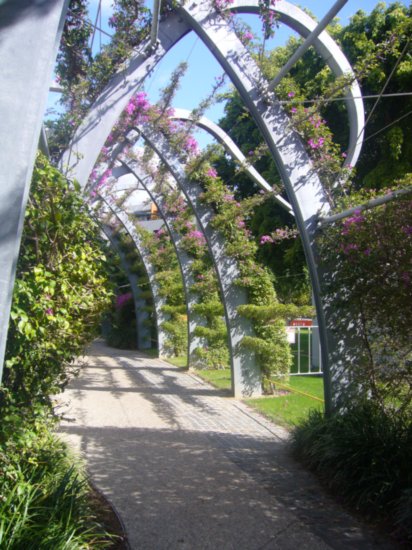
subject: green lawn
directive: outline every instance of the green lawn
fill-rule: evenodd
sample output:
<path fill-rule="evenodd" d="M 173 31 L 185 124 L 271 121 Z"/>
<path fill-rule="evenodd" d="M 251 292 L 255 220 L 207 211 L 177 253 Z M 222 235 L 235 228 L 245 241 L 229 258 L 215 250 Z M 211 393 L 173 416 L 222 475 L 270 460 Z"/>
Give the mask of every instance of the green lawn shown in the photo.
<path fill-rule="evenodd" d="M 246 400 L 246 403 L 259 411 L 273 421 L 286 427 L 290 427 L 297 423 L 302 418 L 306 417 L 311 409 L 323 410 L 323 378 L 319 376 L 290 376 L 290 382 L 286 385 L 290 388 L 291 392 L 286 395 L 281 395 L 274 397 L 270 396 Z M 196 370 L 196 374 L 216 387 L 220 389 L 231 389 L 231 382 L 230 369 L 214 370 Z M 283 389 L 278 386 L 278 389 Z"/>
<path fill-rule="evenodd" d="M 316 376 L 291 376 L 289 384 L 285 385 L 291 389 L 290 393 L 283 395 L 263 397 L 259 398 L 246 400 L 246 403 L 254 408 L 275 422 L 287 427 L 292 427 L 302 419 L 308 416 L 310 409 L 323 410 L 324 406 L 323 401 L 323 381 L 322 377 Z M 282 387 L 278 386 L 279 389 L 284 389 L 282 384 Z M 293 390 L 301 393 L 294 393 Z"/>
<path fill-rule="evenodd" d="M 220 389 L 231 390 L 231 372 L 229 368 L 223 369 L 214 369 L 196 370 L 195 373 L 200 377 L 214 386 Z"/>
<path fill-rule="evenodd" d="M 187 355 L 183 355 L 185 356 L 171 357 L 169 357 L 165 359 L 163 359 L 175 366 L 181 368 L 187 368 Z"/>
<path fill-rule="evenodd" d="M 290 393 L 283 395 L 262 397 L 258 398 L 245 400 L 247 404 L 259 411 L 271 420 L 286 427 L 291 427 L 297 423 L 301 419 L 306 417 L 311 409 L 323 410 L 323 377 L 314 375 L 312 376 L 307 375 L 303 376 L 291 376 L 290 380 L 287 384 L 275 385 L 278 390 L 285 390 L 290 389 Z M 210 383 L 218 389 L 227 390 L 231 390 L 231 373 L 229 368 L 224 369 L 215 369 L 195 370 L 196 375 Z M 187 359 L 184 355 L 183 357 L 167 358 L 168 362 L 178 367 L 187 367 Z"/>

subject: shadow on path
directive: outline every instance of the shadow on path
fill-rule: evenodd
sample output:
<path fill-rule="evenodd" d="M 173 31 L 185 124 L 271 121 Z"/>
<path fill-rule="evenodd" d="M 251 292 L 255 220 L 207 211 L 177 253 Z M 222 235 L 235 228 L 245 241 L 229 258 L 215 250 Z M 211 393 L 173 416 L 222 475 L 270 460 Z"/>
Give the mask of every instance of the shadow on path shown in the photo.
<path fill-rule="evenodd" d="M 249 550 L 273 549 L 284 550 L 320 550 L 324 549 L 389 550 L 397 547 L 391 543 L 381 540 L 345 512 L 323 493 L 315 478 L 301 468 L 290 458 L 286 441 L 276 434 L 277 426 L 265 427 L 266 421 L 234 400 L 221 398 L 218 392 L 192 377 L 157 360 L 108 349 L 106 355 L 89 355 L 88 365 L 67 393 L 72 402 L 74 422 L 61 424 L 60 432 L 64 438 L 78 446 L 85 458 L 93 481 L 115 506 L 125 523 L 132 549 Z"/>

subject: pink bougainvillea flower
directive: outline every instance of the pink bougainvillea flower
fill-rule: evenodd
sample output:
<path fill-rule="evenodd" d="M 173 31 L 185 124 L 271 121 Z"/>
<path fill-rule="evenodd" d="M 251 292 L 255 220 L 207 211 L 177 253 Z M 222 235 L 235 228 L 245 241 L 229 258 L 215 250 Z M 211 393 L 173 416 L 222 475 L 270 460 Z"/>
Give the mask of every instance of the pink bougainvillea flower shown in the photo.
<path fill-rule="evenodd" d="M 116 308 L 118 308 L 119 309 L 123 307 L 125 303 L 126 303 L 132 299 L 132 294 L 133 293 L 130 292 L 117 296 L 116 301 Z"/>
<path fill-rule="evenodd" d="M 218 174 L 216 170 L 212 167 L 207 170 L 207 175 L 212 178 L 216 178 Z"/>
<path fill-rule="evenodd" d="M 268 243 L 272 243 L 274 242 L 272 237 L 269 235 L 263 235 L 260 239 L 260 245 L 262 245 Z"/>

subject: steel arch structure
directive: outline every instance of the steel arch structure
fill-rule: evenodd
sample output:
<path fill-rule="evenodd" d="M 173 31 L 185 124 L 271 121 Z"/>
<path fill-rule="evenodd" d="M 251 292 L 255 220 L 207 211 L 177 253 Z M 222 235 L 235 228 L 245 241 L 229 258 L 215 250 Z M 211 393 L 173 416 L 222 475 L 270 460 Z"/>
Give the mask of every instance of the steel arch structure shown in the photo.
<path fill-rule="evenodd" d="M 151 335 L 147 325 L 147 323 L 149 316 L 146 310 L 147 302 L 142 296 L 141 290 L 138 284 L 137 276 L 132 271 L 124 253 L 112 228 L 108 225 L 102 224 L 101 227 L 104 233 L 109 241 L 111 246 L 118 255 L 124 271 L 129 281 L 132 293 L 135 310 L 137 336 L 136 341 L 138 350 L 151 349 Z"/>
<path fill-rule="evenodd" d="M 194 349 L 200 345 L 199 339 L 195 336 L 194 331 L 196 326 L 202 324 L 202 320 L 193 312 L 193 307 L 196 302 L 192 293 L 191 288 L 194 283 L 191 273 L 191 268 L 192 260 L 182 247 L 181 242 L 181 238 L 173 228 L 172 218 L 165 209 L 163 197 L 153 189 L 154 183 L 151 177 L 147 174 L 143 172 L 141 167 L 136 164 L 126 160 L 118 159 L 121 165 L 114 168 L 112 172 L 112 177 L 119 181 L 126 175 L 132 175 L 135 179 L 146 191 L 151 199 L 155 204 L 168 232 L 175 250 L 182 279 L 186 305 L 186 309 L 188 321 L 188 362 L 193 354 Z"/>
<path fill-rule="evenodd" d="M 141 238 L 128 214 L 115 205 L 111 204 L 104 197 L 100 197 L 112 213 L 120 222 L 134 243 L 144 266 L 149 282 L 151 290 L 153 296 L 153 300 L 158 338 L 158 343 L 159 355 L 167 356 L 167 336 L 162 327 L 162 323 L 166 321 L 167 317 L 162 309 L 165 304 L 165 300 L 159 291 L 159 287 L 155 277 L 155 270 L 150 258 L 149 254 L 143 243 Z"/>
<path fill-rule="evenodd" d="M 311 277 L 320 328 L 320 334 L 326 374 L 327 401 L 329 409 L 331 404 L 330 383 L 334 383 L 333 393 L 336 397 L 347 384 L 344 374 L 344 368 L 347 357 L 344 342 L 337 342 L 329 323 L 330 305 L 323 302 L 322 285 L 325 274 L 319 270 L 315 241 L 316 225 L 319 214 L 326 215 L 329 207 L 322 185 L 298 136 L 290 127 L 288 117 L 276 100 L 276 96 L 268 91 L 268 86 L 255 63 L 229 27 L 224 17 L 213 9 L 212 2 L 193 2 L 190 6 L 181 6 L 159 24 L 158 46 L 154 52 L 150 49 L 148 40 L 142 43 L 126 68 L 117 73 L 98 99 L 76 134 L 72 146 L 64 156 L 63 169 L 71 169 L 72 173 L 84 186 L 107 136 L 131 96 L 162 57 L 178 40 L 191 30 L 195 31 L 228 74 L 246 104 L 262 134 L 276 163 L 292 206 L 303 243 Z M 356 82 L 350 89 L 348 107 L 350 127 L 350 137 L 346 164 L 355 164 L 362 143 L 363 108 Z M 336 75 L 348 74 L 351 70 L 346 58 L 326 32 L 322 32 L 314 42 L 314 46 Z M 305 13 L 284 0 L 280 0 L 274 9 L 281 20 L 305 37 L 317 26 Z M 237 0 L 230 7 L 240 12 L 256 13 L 259 9 L 257 1 Z M 10 285 L 10 277 L 2 265 L 2 271 L 6 276 L 6 283 L 1 290 Z M 56 0 L 59 10 L 64 13 L 64 2 Z M 20 238 L 18 234 L 13 243 L 18 242 Z M 6 268 L 14 262 L 8 261 Z"/>
<path fill-rule="evenodd" d="M 244 335 L 254 336 L 254 332 L 250 321 L 240 316 L 237 312 L 238 305 L 248 304 L 246 291 L 236 284 L 239 274 L 235 260 L 225 254 L 225 246 L 223 236 L 212 227 L 213 212 L 211 208 L 201 203 L 199 199 L 202 192 L 199 185 L 189 181 L 185 175 L 184 168 L 175 157 L 166 140 L 160 135 L 154 132 L 148 127 L 139 127 L 139 131 L 145 140 L 167 166 L 192 209 L 198 224 L 205 237 L 210 255 L 214 264 L 222 298 L 228 332 L 228 342 L 230 357 L 233 393 L 237 397 L 257 395 L 261 395 L 261 375 L 259 366 L 253 353 L 240 347 L 240 343 Z M 173 239 L 178 257 L 180 262 L 180 248 L 177 235 Z M 186 263 L 182 273 L 190 268 L 190 263 Z"/>

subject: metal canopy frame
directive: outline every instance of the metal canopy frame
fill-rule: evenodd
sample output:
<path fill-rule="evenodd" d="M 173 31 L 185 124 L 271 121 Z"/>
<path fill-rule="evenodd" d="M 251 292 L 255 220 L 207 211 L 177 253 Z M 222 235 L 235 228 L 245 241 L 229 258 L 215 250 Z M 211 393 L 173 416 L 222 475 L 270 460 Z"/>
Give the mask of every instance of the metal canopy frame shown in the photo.
<path fill-rule="evenodd" d="M 148 304 L 146 299 L 142 297 L 142 292 L 138 284 L 138 279 L 135 273 L 134 274 L 124 252 L 122 250 L 117 237 L 111 226 L 104 224 L 100 224 L 100 226 L 115 251 L 119 257 L 122 267 L 129 281 L 132 293 L 135 310 L 136 324 L 136 337 L 137 348 L 140 350 L 150 349 L 152 346 L 150 329 L 147 325 L 147 321 L 149 320 L 149 315 L 146 309 Z M 138 249 L 136 248 L 137 253 L 139 253 Z"/>
<path fill-rule="evenodd" d="M 133 241 L 144 266 L 149 282 L 153 298 L 157 332 L 158 336 L 158 344 L 159 356 L 167 356 L 167 336 L 161 325 L 169 318 L 162 309 L 165 304 L 165 299 L 160 293 L 160 289 L 155 277 L 155 269 L 150 259 L 150 256 L 128 214 L 116 205 L 111 204 L 104 196 L 99 196 L 112 213 L 121 223 L 125 230 Z"/>
<path fill-rule="evenodd" d="M 199 325 L 203 324 L 203 320 L 194 312 L 193 307 L 196 302 L 195 296 L 191 291 L 194 281 L 191 274 L 191 266 L 193 261 L 182 247 L 181 242 L 181 238 L 173 228 L 173 220 L 164 205 L 164 199 L 162 195 L 154 191 L 155 183 L 149 175 L 145 173 L 139 165 L 130 161 L 123 157 L 118 159 L 120 166 L 116 166 L 112 172 L 112 177 L 119 181 L 126 175 L 133 175 L 136 181 L 142 186 L 156 206 L 166 229 L 171 239 L 172 244 L 175 250 L 182 279 L 186 305 L 186 310 L 188 322 L 188 365 L 195 349 L 201 345 L 200 339 L 194 333 L 195 327 Z"/>
<path fill-rule="evenodd" d="M 319 215 L 326 216 L 330 208 L 320 181 L 298 136 L 290 126 L 288 117 L 275 97 L 271 93 L 256 64 L 229 27 L 224 17 L 214 11 L 211 0 L 204 2 L 196 1 L 189 6 L 180 6 L 159 25 L 157 48 L 152 52 L 149 38 L 139 46 L 127 67 L 117 73 L 98 99 L 78 130 L 70 148 L 63 157 L 63 165 L 84 187 L 108 134 L 132 95 L 167 51 L 190 30 L 194 30 L 216 58 L 230 77 L 244 101 L 261 132 L 277 165 L 288 194 L 302 239 L 311 276 L 318 316 L 325 369 L 326 402 L 328 411 L 337 405 L 337 398 L 332 404 L 331 387 L 334 398 L 339 396 L 347 385 L 344 369 L 347 356 L 344 343 L 335 341 L 329 321 L 332 304 L 323 303 L 322 284 L 325 274 L 319 270 L 315 243 L 316 221 Z M 348 108 L 350 135 L 346 164 L 355 164 L 360 152 L 364 119 L 363 106 L 359 87 L 355 81 L 348 91 Z M 349 63 L 334 41 L 323 30 L 312 44 L 337 76 L 352 74 Z M 272 8 L 278 15 L 278 19 L 305 37 L 316 31 L 317 24 L 300 9 L 282 0 Z M 260 10 L 258 0 L 235 0 L 229 9 L 240 12 L 256 13 Z M 6 309 L 1 308 L 8 316 L 10 295 L 4 300 L 4 288 L 9 288 L 14 276 L 14 267 L 11 276 L 2 265 L 3 256 L 0 256 L 0 271 L 5 274 L 6 285 L 2 284 L 0 290 L 1 304 L 6 303 Z M 50 43 L 50 35 L 56 35 L 56 15 L 64 13 L 66 2 L 58 0 L 54 22 L 46 33 Z M 19 243 L 24 200 L 18 204 L 18 215 L 11 216 L 19 222 L 14 243 Z M 42 45 L 52 61 L 49 53 L 54 48 L 44 41 Z M 170 171 L 178 170 L 173 159 L 168 159 Z M 11 254 L 6 265 L 13 265 L 15 255 Z M 198 216 L 202 218 L 201 205 L 195 205 Z M 129 221 L 125 220 L 129 233 L 134 233 Z M 226 259 L 216 254 L 216 258 L 223 265 Z M 150 139 L 152 129 L 147 129 L 146 139 Z M 36 111 L 38 131 L 40 127 L 38 111 Z M 33 23 L 28 31 L 34 35 Z M 27 165 L 32 166 L 33 153 Z M 2 321 L 4 343 L 4 327 L 8 324 Z M 48 63 L 44 63 L 43 74 Z M 38 26 L 35 33 L 38 40 Z M 19 80 L 14 76 L 12 82 Z M 2 351 L 0 342 L 0 360 Z"/>
<path fill-rule="evenodd" d="M 254 353 L 242 347 L 240 343 L 245 335 L 254 336 L 252 325 L 249 320 L 240 316 L 237 312 L 238 305 L 248 304 L 247 292 L 236 284 L 239 274 L 236 260 L 226 255 L 224 239 L 220 233 L 213 228 L 211 223 L 214 216 L 212 209 L 200 201 L 202 190 L 198 184 L 187 179 L 184 168 L 165 138 L 148 125 L 141 125 L 137 130 L 146 143 L 155 151 L 161 160 L 167 167 L 183 193 L 195 216 L 199 227 L 204 234 L 210 255 L 214 264 L 222 298 L 228 334 L 228 344 L 230 357 L 233 394 L 238 397 L 261 395 L 262 389 L 260 368 L 258 364 Z M 136 135 L 134 139 L 138 140 L 140 136 Z M 175 248 L 179 258 L 179 249 Z M 189 262 L 186 267 L 190 268 Z"/>
<path fill-rule="evenodd" d="M 236 160 L 243 166 L 245 171 L 256 184 L 263 190 L 270 193 L 273 193 L 273 197 L 279 205 L 293 216 L 293 210 L 291 205 L 280 195 L 274 193 L 272 187 L 267 181 L 247 160 L 245 156 L 239 148 L 226 132 L 218 125 L 203 116 L 198 119 L 193 119 L 190 111 L 180 108 L 174 109 L 174 113 L 169 118 L 174 119 L 192 122 L 197 126 L 205 130 L 224 146 L 225 150 Z"/>

